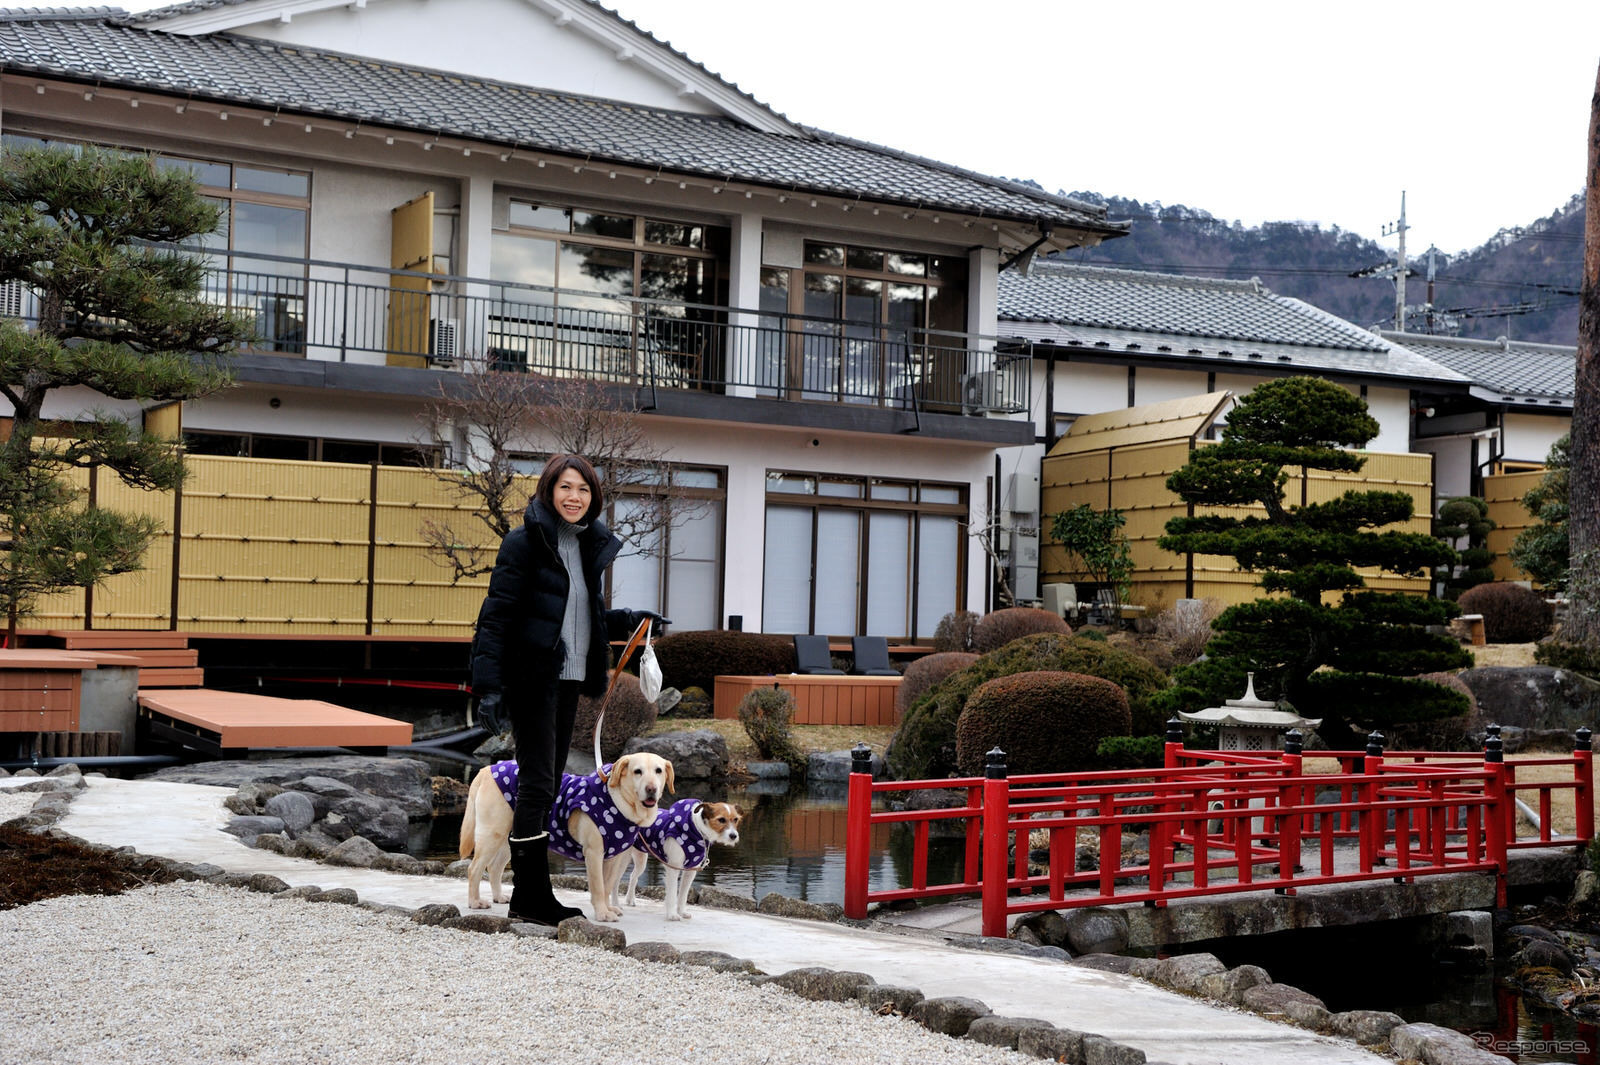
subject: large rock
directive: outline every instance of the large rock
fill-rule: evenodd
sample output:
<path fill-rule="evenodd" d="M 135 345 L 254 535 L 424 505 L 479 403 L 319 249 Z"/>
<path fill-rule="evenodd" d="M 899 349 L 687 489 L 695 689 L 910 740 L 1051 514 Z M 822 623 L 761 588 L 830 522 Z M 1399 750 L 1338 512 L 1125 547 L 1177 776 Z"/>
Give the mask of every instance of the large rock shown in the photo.
<path fill-rule="evenodd" d="M 329 833 L 345 840 L 352 835 L 363 836 L 384 850 L 402 850 L 406 848 L 409 836 L 409 822 L 403 808 L 398 804 L 363 795 L 357 795 L 337 800 L 321 823 Z"/>
<path fill-rule="evenodd" d="M 1572 731 L 1581 726 L 1592 726 L 1600 712 L 1600 683 L 1570 671 L 1547 666 L 1483 667 L 1466 670 L 1457 676 L 1472 690 L 1477 701 L 1480 717 L 1488 722 L 1530 730 L 1553 730 Z"/>
<path fill-rule="evenodd" d="M 809 755 L 807 766 L 807 780 L 813 782 L 825 782 L 844 783 L 848 781 L 853 766 L 853 750 L 838 750 L 825 752 L 814 752 Z M 887 775 L 887 765 L 882 755 L 874 752 L 871 759 L 871 771 L 874 779 L 885 779 Z"/>
<path fill-rule="evenodd" d="M 664 733 L 646 738 L 636 737 L 628 741 L 623 748 L 623 755 L 640 752 L 657 754 L 672 761 L 676 781 L 719 781 L 727 779 L 730 757 L 726 741 L 720 734 L 708 729 Z"/>
<path fill-rule="evenodd" d="M 1067 941 L 1064 945 L 1075 955 L 1103 953 L 1118 953 L 1128 948 L 1130 936 L 1129 920 L 1122 910 L 1099 908 L 1084 908 L 1070 910 L 1064 917 Z"/>
<path fill-rule="evenodd" d="M 1390 1047 L 1402 1058 L 1420 1061 L 1428 1065 L 1504 1065 L 1507 1059 L 1480 1046 L 1469 1036 L 1440 1026 L 1424 1023 L 1397 1025 L 1389 1034 Z"/>
<path fill-rule="evenodd" d="M 317 811 L 315 803 L 311 796 L 299 791 L 284 791 L 268 799 L 263 806 L 265 813 L 279 818 L 290 833 L 297 833 L 304 830 L 316 819 Z"/>
<path fill-rule="evenodd" d="M 246 783 L 261 782 L 313 793 L 315 788 L 301 786 L 300 782 L 313 777 L 330 778 L 358 791 L 400 804 L 408 817 L 421 818 L 431 816 L 433 811 L 431 773 L 425 761 L 405 758 L 376 758 L 352 755 L 292 757 L 277 759 L 241 761 L 219 761 L 164 768 L 143 777 L 149 779 L 239 788 Z"/>

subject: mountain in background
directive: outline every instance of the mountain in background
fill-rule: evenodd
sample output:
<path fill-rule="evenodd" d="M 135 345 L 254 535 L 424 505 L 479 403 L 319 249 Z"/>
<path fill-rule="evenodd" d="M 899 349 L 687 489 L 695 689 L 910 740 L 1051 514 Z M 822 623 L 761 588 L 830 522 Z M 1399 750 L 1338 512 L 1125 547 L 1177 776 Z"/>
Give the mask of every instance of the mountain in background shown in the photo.
<path fill-rule="evenodd" d="M 1133 220 L 1132 234 L 1091 249 L 1075 249 L 1059 257 L 1065 261 L 1221 278 L 1258 278 L 1275 293 L 1295 297 L 1363 327 L 1393 327 L 1394 282 L 1383 278 L 1353 278 L 1348 275 L 1394 261 L 1394 251 L 1350 232 L 1303 222 L 1274 222 L 1252 227 L 1221 220 L 1200 209 L 1072 191 L 1065 196 L 1106 206 L 1109 218 Z M 1585 210 L 1581 192 L 1552 214 L 1520 228 L 1502 231 L 1478 248 L 1454 255 L 1434 254 L 1433 327 L 1420 309 L 1408 315 L 1407 329 L 1485 339 L 1507 336 L 1524 341 L 1576 345 Z M 1407 305 L 1418 308 L 1428 302 L 1428 250 L 1408 247 Z"/>

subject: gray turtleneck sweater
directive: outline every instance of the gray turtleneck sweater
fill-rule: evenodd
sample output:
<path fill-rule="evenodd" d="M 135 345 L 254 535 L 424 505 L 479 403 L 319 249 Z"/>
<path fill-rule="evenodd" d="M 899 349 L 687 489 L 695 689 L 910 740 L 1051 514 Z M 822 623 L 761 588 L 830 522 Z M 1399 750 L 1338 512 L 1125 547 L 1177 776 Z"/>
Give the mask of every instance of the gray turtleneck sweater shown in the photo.
<path fill-rule="evenodd" d="M 586 527 L 561 520 L 558 530 L 558 552 L 569 576 L 569 591 L 566 603 L 561 636 L 566 653 L 560 676 L 562 680 L 584 680 L 586 673 L 586 662 L 591 636 L 588 606 L 589 594 L 583 569 L 578 539 L 579 533 Z"/>

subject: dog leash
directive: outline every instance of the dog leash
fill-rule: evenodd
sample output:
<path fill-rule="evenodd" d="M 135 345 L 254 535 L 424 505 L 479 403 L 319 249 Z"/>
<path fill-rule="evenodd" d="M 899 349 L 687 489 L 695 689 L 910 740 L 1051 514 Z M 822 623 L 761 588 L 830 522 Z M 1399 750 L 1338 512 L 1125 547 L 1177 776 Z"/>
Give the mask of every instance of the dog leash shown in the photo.
<path fill-rule="evenodd" d="M 662 865 L 679 872 L 689 871 L 689 867 L 673 865 L 649 846 L 642 833 L 638 833 L 635 838 L 634 845 L 642 849 L 652 857 L 656 858 Z M 698 865 L 695 869 L 700 869 Z"/>
<path fill-rule="evenodd" d="M 653 619 L 647 617 L 640 622 L 622 651 L 601 702 L 594 728 L 594 748 L 596 771 L 599 772 L 604 763 L 601 754 L 601 730 L 605 711 L 611 697 L 629 659 L 642 643 L 648 641 Z"/>

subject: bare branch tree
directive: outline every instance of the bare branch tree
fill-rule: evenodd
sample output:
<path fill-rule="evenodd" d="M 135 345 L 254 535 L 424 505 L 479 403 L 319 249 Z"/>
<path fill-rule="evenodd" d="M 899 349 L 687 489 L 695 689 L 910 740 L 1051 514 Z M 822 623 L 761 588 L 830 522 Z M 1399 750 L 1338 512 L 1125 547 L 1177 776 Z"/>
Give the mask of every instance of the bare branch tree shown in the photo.
<path fill-rule="evenodd" d="M 1006 555 L 1000 548 L 1001 535 L 1009 528 L 986 509 L 982 517 L 968 525 L 968 533 L 982 548 L 989 560 L 995 576 L 996 585 L 995 589 L 997 608 L 1015 606 L 1015 597 L 1008 579 Z"/>
<path fill-rule="evenodd" d="M 660 556 L 668 528 L 701 512 L 706 505 L 675 482 L 667 450 L 651 442 L 637 409 L 619 403 L 615 393 L 595 381 L 516 372 L 487 371 L 450 378 L 418 417 L 429 440 L 450 442 L 449 457 L 436 475 L 455 497 L 469 506 L 492 535 L 491 546 L 475 546 L 478 536 L 465 537 L 448 521 L 424 520 L 420 532 L 431 556 L 451 572 L 453 582 L 491 571 L 499 539 L 518 524 L 536 486 L 533 477 L 522 474 L 538 457 L 567 451 L 586 457 L 600 474 L 613 509 L 608 521 L 615 533 L 641 555 Z"/>

